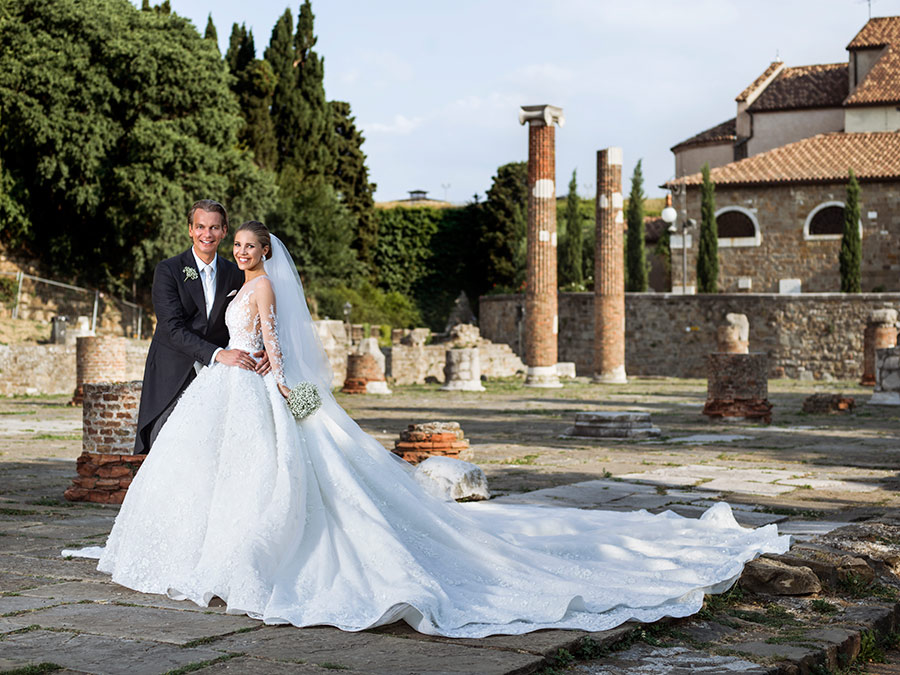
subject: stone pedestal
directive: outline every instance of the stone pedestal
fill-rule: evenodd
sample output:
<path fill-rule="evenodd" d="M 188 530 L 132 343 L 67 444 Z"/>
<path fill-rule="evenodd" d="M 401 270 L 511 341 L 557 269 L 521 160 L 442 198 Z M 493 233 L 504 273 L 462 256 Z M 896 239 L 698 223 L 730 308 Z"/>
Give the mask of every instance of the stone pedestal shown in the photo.
<path fill-rule="evenodd" d="M 877 349 L 884 349 L 897 346 L 897 329 L 898 311 L 891 309 L 881 309 L 872 311 L 868 319 L 864 334 L 864 348 L 863 373 L 860 384 L 867 386 L 872 386 L 876 384 L 876 370 L 875 357 Z"/>
<path fill-rule="evenodd" d="M 78 405 L 82 403 L 84 396 L 83 386 L 87 383 L 107 382 L 121 382 L 127 378 L 127 342 L 126 338 L 104 336 L 78 337 L 76 341 L 76 386 L 71 404 Z"/>
<path fill-rule="evenodd" d="M 408 462 L 415 464 L 429 457 L 436 456 L 459 457 L 460 453 L 468 454 L 469 442 L 465 438 L 458 422 L 435 422 L 411 424 L 405 430 L 400 433 L 399 440 L 395 442 L 393 452 Z"/>
<path fill-rule="evenodd" d="M 810 414 L 838 414 L 852 412 L 855 407 L 855 401 L 853 397 L 845 396 L 838 394 L 831 394 L 821 393 L 811 395 L 804 399 L 802 407 L 803 412 Z"/>
<path fill-rule="evenodd" d="M 347 377 L 342 388 L 342 393 L 356 394 L 379 393 L 391 393 L 386 384 L 383 368 L 378 363 L 373 355 L 369 353 L 355 353 L 348 355 L 347 366 Z"/>
<path fill-rule="evenodd" d="M 730 353 L 745 354 L 749 353 L 749 322 L 745 314 L 728 313 L 726 316 L 726 323 L 717 328 L 717 348 L 719 353 Z"/>
<path fill-rule="evenodd" d="M 142 381 L 118 383 L 84 383 L 83 388 L 83 452 L 77 461 L 78 476 L 63 496 L 68 500 L 120 504 L 134 475 L 146 456 L 142 455 L 132 455 L 134 444 Z"/>
<path fill-rule="evenodd" d="M 568 428 L 562 437 L 574 439 L 591 438 L 615 438 L 638 439 L 657 437 L 661 434 L 660 429 L 652 425 L 650 414 L 646 412 L 590 412 L 576 414 L 575 426 Z"/>
<path fill-rule="evenodd" d="M 445 376 L 445 384 L 440 388 L 444 391 L 486 391 L 481 382 L 481 373 L 479 348 L 463 348 L 447 350 L 444 372 Z"/>
<path fill-rule="evenodd" d="M 708 380 L 708 396 L 702 413 L 713 419 L 725 421 L 741 421 L 746 420 L 770 422 L 772 405 L 768 400 L 768 359 L 765 353 L 734 354 L 722 353 L 710 353 L 707 358 Z"/>
<path fill-rule="evenodd" d="M 357 350 L 357 354 L 368 354 L 372 356 L 376 363 L 377 367 L 377 373 L 373 378 L 371 374 L 367 374 L 366 389 L 366 393 L 373 394 L 392 394 L 391 390 L 387 386 L 385 375 L 385 368 L 386 360 L 376 337 L 369 337 L 361 340 Z"/>
<path fill-rule="evenodd" d="M 78 477 L 73 480 L 73 484 L 65 491 L 64 496 L 68 501 L 82 501 L 107 504 L 121 504 L 134 476 L 148 455 L 135 455 L 103 454 L 84 452 L 78 458 L 76 467 Z"/>
<path fill-rule="evenodd" d="M 527 367 L 525 386 L 549 388 L 562 386 L 556 373 L 558 327 L 557 294 L 557 233 L 555 187 L 555 124 L 564 125 L 562 109 L 551 105 L 522 106 L 519 115 L 520 124 L 529 124 L 527 257 L 526 266 L 525 331 L 525 362 Z"/>
<path fill-rule="evenodd" d="M 891 347 L 893 348 L 880 349 L 876 351 L 875 365 L 876 375 L 876 381 L 874 393 L 869 403 L 876 405 L 900 405 L 900 347 Z"/>
<path fill-rule="evenodd" d="M 623 153 L 621 148 L 612 147 L 597 152 L 596 230 L 595 239 L 594 330 L 593 377 L 594 383 L 623 383 L 627 381 L 625 367 L 625 297 L 624 274 L 624 230 L 622 180 Z"/>

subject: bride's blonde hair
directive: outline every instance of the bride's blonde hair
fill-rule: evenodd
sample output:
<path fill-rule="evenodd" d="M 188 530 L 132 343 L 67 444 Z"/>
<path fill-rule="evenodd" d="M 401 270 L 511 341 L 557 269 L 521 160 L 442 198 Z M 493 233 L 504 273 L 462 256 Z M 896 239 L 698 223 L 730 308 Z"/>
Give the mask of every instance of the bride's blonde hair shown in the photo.
<path fill-rule="evenodd" d="M 253 220 L 244 222 L 236 231 L 235 234 L 242 231 L 248 231 L 254 234 L 257 238 L 261 246 L 269 249 L 265 257 L 266 261 L 272 257 L 272 251 L 270 233 L 266 226 L 258 221 Z"/>

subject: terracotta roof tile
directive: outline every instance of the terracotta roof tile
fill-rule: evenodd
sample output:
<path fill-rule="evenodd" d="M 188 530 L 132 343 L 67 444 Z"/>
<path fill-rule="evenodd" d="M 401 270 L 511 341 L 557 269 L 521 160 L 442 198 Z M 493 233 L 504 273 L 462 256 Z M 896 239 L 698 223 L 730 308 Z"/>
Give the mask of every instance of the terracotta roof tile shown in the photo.
<path fill-rule="evenodd" d="M 780 184 L 788 183 L 841 182 L 846 180 L 849 168 L 853 168 L 860 179 L 900 179 L 900 131 L 888 132 L 867 132 L 853 133 L 835 132 L 817 135 L 712 169 L 711 178 L 718 185 Z M 681 184 L 698 185 L 702 182 L 701 174 L 697 173 L 668 182 L 666 186 Z"/>
<path fill-rule="evenodd" d="M 746 101 L 759 86 L 775 72 L 778 68 L 783 66 L 783 62 L 781 60 L 772 62 L 762 74 L 758 77 L 734 99 L 738 102 Z"/>
<path fill-rule="evenodd" d="M 847 49 L 856 49 L 881 47 L 891 44 L 900 44 L 900 16 L 871 18 L 848 45 Z"/>
<path fill-rule="evenodd" d="M 785 67 L 747 109 L 753 112 L 828 107 L 840 107 L 847 95 L 849 87 L 847 62 L 796 67 Z"/>
<path fill-rule="evenodd" d="M 844 105 L 849 106 L 857 106 L 900 103 L 900 43 L 896 46 L 887 46 L 885 51 L 853 93 L 845 100 Z"/>
<path fill-rule="evenodd" d="M 735 117 L 731 119 L 714 126 L 695 135 L 677 144 L 670 149 L 673 151 L 683 147 L 725 141 L 733 142 L 736 138 L 736 124 Z"/>

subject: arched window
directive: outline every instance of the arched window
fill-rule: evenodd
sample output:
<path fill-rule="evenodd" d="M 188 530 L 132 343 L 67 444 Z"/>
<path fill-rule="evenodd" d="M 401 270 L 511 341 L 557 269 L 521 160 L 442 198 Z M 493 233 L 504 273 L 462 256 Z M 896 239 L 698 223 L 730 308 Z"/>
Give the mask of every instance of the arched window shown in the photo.
<path fill-rule="evenodd" d="M 805 240 L 833 240 L 840 239 L 843 231 L 844 213 L 844 202 L 830 201 L 819 204 L 809 212 L 804 225 L 803 235 Z M 860 233 L 862 236 L 862 227 L 860 221 Z"/>
<path fill-rule="evenodd" d="M 726 248 L 733 247 L 759 246 L 761 242 L 760 228 L 754 212 L 748 209 L 738 206 L 728 206 L 720 209 L 715 213 L 718 235 L 718 246 Z"/>

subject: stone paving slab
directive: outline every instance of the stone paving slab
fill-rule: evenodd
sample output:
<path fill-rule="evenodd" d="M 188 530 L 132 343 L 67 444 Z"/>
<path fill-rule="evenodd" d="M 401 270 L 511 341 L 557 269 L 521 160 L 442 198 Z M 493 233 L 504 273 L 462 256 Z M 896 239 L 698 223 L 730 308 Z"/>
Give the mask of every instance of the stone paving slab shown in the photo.
<path fill-rule="evenodd" d="M 299 664 L 273 661 L 244 656 L 229 659 L 200 669 L 196 672 L 206 675 L 225 673 L 236 675 L 290 675 L 308 673 L 320 673 L 353 672 L 318 666 L 313 664 Z"/>
<path fill-rule="evenodd" d="M 849 523 L 844 522 L 828 521 L 801 521 L 797 520 L 779 523 L 778 531 L 782 534 L 791 534 L 796 540 L 801 540 L 828 533 Z"/>
<path fill-rule="evenodd" d="M 778 672 L 778 667 L 763 666 L 735 656 L 723 656 L 708 654 L 682 647 L 657 648 L 646 645 L 637 645 L 625 651 L 614 654 L 598 662 L 587 664 L 581 664 L 573 668 L 571 672 L 586 675 L 630 675 L 638 673 L 649 675 L 691 675 L 697 673 L 708 673 L 712 675 L 723 675 L 729 673 L 744 675 L 765 675 Z"/>
<path fill-rule="evenodd" d="M 859 493 L 870 492 L 878 490 L 881 486 L 877 485 L 851 481 L 805 478 L 795 478 L 776 481 L 778 484 L 798 486 L 807 486 L 816 490 L 824 490 L 846 492 L 855 492 Z"/>
<path fill-rule="evenodd" d="M 793 486 L 751 481 L 736 477 L 722 477 L 710 481 L 706 484 L 710 489 L 733 493 L 766 496 L 775 496 L 790 492 L 798 488 Z"/>
<path fill-rule="evenodd" d="M 217 613 L 208 615 L 181 611 L 140 606 L 136 607 L 107 604 L 66 604 L 7 618 L 21 626 L 38 625 L 44 628 L 52 628 L 82 632 L 122 639 L 143 639 L 182 645 L 198 639 L 214 637 L 260 626 L 259 622 L 245 616 L 227 615 Z"/>
<path fill-rule="evenodd" d="M 475 648 L 452 643 L 411 640 L 373 632 L 349 633 L 326 627 L 298 629 L 288 627 L 268 627 L 249 633 L 225 637 L 214 642 L 215 648 L 280 661 L 295 662 L 299 659 L 311 663 L 329 663 L 366 673 L 399 675 L 407 674 L 479 673 L 484 675 L 531 672 L 545 662 L 542 656 L 498 649 Z"/>
<path fill-rule="evenodd" d="M 180 601 L 171 599 L 162 595 L 140 593 L 108 581 L 108 582 L 67 582 L 21 591 L 23 596 L 53 600 L 55 604 L 64 603 L 76 603 L 88 601 L 97 602 L 126 603 L 151 607 L 208 613 L 213 612 L 224 614 L 225 606 L 201 607 L 188 600 Z"/>
<path fill-rule="evenodd" d="M 0 596 L 0 616 L 16 612 L 20 612 L 33 610 L 60 604 L 59 601 L 47 598 L 41 598 L 22 596 Z"/>
<path fill-rule="evenodd" d="M 223 653 L 206 647 L 184 648 L 155 642 L 40 630 L 35 630 L 6 636 L 0 642 L 0 662 L 5 661 L 18 667 L 45 662 L 55 663 L 80 672 L 102 675 L 156 675 L 194 663 L 209 661 L 219 657 Z"/>
<path fill-rule="evenodd" d="M 0 570 L 0 592 L 18 592 L 27 589 L 47 584 L 54 583 L 54 579 L 11 573 Z"/>
<path fill-rule="evenodd" d="M 81 559 L 46 558 L 24 555 L 0 555 L 0 570 L 14 572 L 27 570 L 29 574 L 45 577 L 70 580 L 85 579 L 105 579 L 109 577 L 96 569 L 97 560 Z"/>

